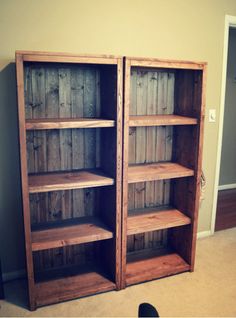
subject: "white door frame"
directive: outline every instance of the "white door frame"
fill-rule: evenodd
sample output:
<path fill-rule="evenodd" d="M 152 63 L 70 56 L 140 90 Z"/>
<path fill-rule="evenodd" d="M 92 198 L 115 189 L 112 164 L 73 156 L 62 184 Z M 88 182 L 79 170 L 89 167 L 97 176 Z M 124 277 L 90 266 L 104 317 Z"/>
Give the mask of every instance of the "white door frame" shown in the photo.
<path fill-rule="evenodd" d="M 227 72 L 227 62 L 228 50 L 229 32 L 229 28 L 231 27 L 235 27 L 236 29 L 236 16 L 231 16 L 227 15 L 226 14 L 225 19 L 224 39 L 223 56 L 222 79 L 221 90 L 221 95 L 219 115 L 219 128 L 218 139 L 217 152 L 216 169 L 214 189 L 213 200 L 212 216 L 211 225 L 211 234 L 214 234 L 215 230 L 216 213 L 217 207 L 218 190 L 219 184 L 220 169 L 221 157 L 222 144 L 223 130 L 224 115 L 225 103 L 226 80 Z"/>

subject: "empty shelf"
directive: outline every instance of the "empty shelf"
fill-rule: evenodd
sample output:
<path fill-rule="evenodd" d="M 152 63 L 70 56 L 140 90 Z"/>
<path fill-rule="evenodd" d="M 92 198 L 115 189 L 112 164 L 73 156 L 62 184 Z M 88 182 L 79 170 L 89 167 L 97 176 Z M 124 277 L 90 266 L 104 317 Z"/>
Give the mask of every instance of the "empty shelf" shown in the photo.
<path fill-rule="evenodd" d="M 75 225 L 68 225 L 66 226 L 34 231 L 32 233 L 32 250 L 36 251 L 66 246 L 85 243 L 102 240 L 110 239 L 113 237 L 113 233 L 107 229 L 107 227 L 98 219 L 94 217 L 87 218 L 80 218 L 82 220 Z"/>
<path fill-rule="evenodd" d="M 192 176 L 194 175 L 194 171 L 190 169 L 180 165 L 180 164 L 168 162 L 163 162 L 161 163 L 143 164 L 139 164 L 133 165 L 128 167 L 128 183 L 132 183 L 150 181 L 166 179 L 178 178 Z"/>
<path fill-rule="evenodd" d="M 44 118 L 42 119 L 34 119 L 26 120 L 26 129 L 29 130 L 33 130 L 54 129 L 59 129 L 80 128 L 95 128 L 110 127 L 114 127 L 115 125 L 115 121 L 113 120 L 104 119 L 96 118 L 56 118 L 48 119 Z"/>
<path fill-rule="evenodd" d="M 197 119 L 195 118 L 188 117 L 176 115 L 148 115 L 144 116 L 130 116 L 129 119 L 129 125 L 130 127 L 149 126 L 159 126 L 178 125 L 196 125 L 197 123 Z"/>
<path fill-rule="evenodd" d="M 74 298 L 81 297 L 89 295 L 103 292 L 116 289 L 116 285 L 111 281 L 100 271 L 94 270 L 71 276 L 52 280 L 40 282 L 35 284 L 36 298 L 36 306 L 42 306 L 48 304 L 55 303 L 66 300 Z"/>
<path fill-rule="evenodd" d="M 179 211 L 175 209 L 169 207 L 164 210 L 161 210 L 157 208 L 147 209 L 133 210 L 128 217 L 127 224 L 127 235 L 130 235 L 142 233 L 174 227 L 186 225 L 191 223 L 191 219 Z"/>
<path fill-rule="evenodd" d="M 127 285 L 135 284 L 141 282 L 154 279 L 179 273 L 184 272 L 190 270 L 190 265 L 185 262 L 179 255 L 175 253 L 171 253 L 164 255 L 159 255 L 159 252 L 157 252 L 157 255 L 151 255 L 149 258 L 145 253 L 145 258 L 143 258 L 141 252 L 139 258 L 132 259 L 132 256 L 128 257 L 128 261 L 126 269 L 126 281 Z"/>
<path fill-rule="evenodd" d="M 102 171 L 98 169 L 93 170 L 83 170 L 71 172 L 55 173 L 50 173 L 29 175 L 29 192 L 32 193 L 46 192 L 53 191 L 74 189 L 94 187 L 114 185 L 114 179 L 106 176 Z"/>

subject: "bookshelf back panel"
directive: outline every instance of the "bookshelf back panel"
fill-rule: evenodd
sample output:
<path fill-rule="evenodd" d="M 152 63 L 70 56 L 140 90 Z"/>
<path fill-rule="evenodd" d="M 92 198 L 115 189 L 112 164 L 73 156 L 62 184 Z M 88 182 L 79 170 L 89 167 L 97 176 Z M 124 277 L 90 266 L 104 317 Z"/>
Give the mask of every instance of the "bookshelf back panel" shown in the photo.
<path fill-rule="evenodd" d="M 170 204 L 170 190 L 171 180 L 157 180 L 159 181 L 154 181 L 134 183 L 128 185 L 128 210 L 147 208 L 161 206 Z"/>
<path fill-rule="evenodd" d="M 67 266 L 71 266 L 75 265 L 79 267 L 92 266 L 94 263 L 99 264 L 100 262 L 100 242 L 93 242 L 89 243 L 57 248 L 42 251 L 38 251 L 33 253 L 34 258 L 34 262 L 35 272 L 39 272 L 57 268 L 62 268 Z"/>
<path fill-rule="evenodd" d="M 173 130 L 173 126 L 163 126 L 159 127 L 133 127 L 129 128 L 129 164 L 151 163 L 163 161 L 171 161 L 172 159 Z"/>
<path fill-rule="evenodd" d="M 57 191 L 41 193 L 30 194 L 30 201 L 31 223 L 33 225 L 49 222 L 55 222 L 64 220 L 74 218 L 89 216 L 99 216 L 100 208 L 101 192 L 101 188 L 88 188 L 84 189 L 61 191 Z"/>
<path fill-rule="evenodd" d="M 33 173 L 71 170 L 87 168 L 93 168 L 100 167 L 101 135 L 101 129 L 64 129 L 62 130 L 53 130 L 31 131 L 27 131 L 27 151 L 28 173 Z M 110 128 L 103 128 L 106 130 Z"/>
<path fill-rule="evenodd" d="M 131 68 L 131 85 L 130 106 L 129 115 L 148 115 L 169 114 L 173 114 L 174 110 L 174 95 L 175 73 L 172 71 L 161 71 L 157 69 L 153 69 L 137 67 Z"/>
<path fill-rule="evenodd" d="M 161 206 L 170 205 L 170 192 L 171 180 L 162 180 L 158 181 L 144 182 L 129 184 L 128 189 L 128 210 L 132 210 L 146 208 L 156 207 Z M 145 248 L 154 246 L 159 244 L 158 242 L 159 238 L 163 236 L 165 232 L 165 230 L 161 231 L 158 231 L 158 235 L 154 232 L 132 235 L 127 237 L 127 250 L 132 251 L 139 250 L 140 247 Z"/>
<path fill-rule="evenodd" d="M 115 245 L 114 240 L 106 240 L 104 241 L 99 241 L 76 245 L 50 249 L 42 251 L 38 251 L 33 253 L 34 263 L 35 277 L 43 277 L 44 280 L 47 280 L 51 278 L 56 278 L 52 274 L 57 272 L 62 274 L 62 277 L 69 275 L 70 277 L 70 268 L 75 270 L 75 272 L 87 272 L 91 269 L 99 269 L 107 275 L 111 280 L 115 281 L 115 269 L 110 265 L 116 262 L 113 259 L 114 255 L 111 255 L 110 252 L 111 245 Z"/>
<path fill-rule="evenodd" d="M 168 230 L 157 230 L 159 231 L 155 231 L 133 235 L 129 235 L 127 238 L 127 253 L 143 252 L 148 250 L 155 249 L 161 249 L 166 247 L 167 245 Z"/>
<path fill-rule="evenodd" d="M 100 84 L 101 67 L 90 65 L 79 65 L 52 63 L 26 63 L 25 66 L 24 78 L 25 94 L 25 103 L 26 119 L 51 118 L 60 118 L 93 117 L 100 117 L 101 113 L 100 88 Z M 109 70 L 112 67 L 106 66 Z"/>
<path fill-rule="evenodd" d="M 129 115 L 167 115 L 174 114 L 184 116 L 193 117 L 199 119 L 201 107 L 202 87 L 203 70 L 166 69 L 142 67 L 131 67 L 130 92 L 130 98 Z"/>

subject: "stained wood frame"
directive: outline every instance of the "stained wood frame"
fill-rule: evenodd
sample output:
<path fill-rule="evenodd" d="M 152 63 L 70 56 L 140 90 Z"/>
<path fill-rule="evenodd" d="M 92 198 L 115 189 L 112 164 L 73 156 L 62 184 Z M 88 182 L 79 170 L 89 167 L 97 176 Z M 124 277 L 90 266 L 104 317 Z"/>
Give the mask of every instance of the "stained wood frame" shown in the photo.
<path fill-rule="evenodd" d="M 121 232 L 121 200 L 122 150 L 122 114 L 123 102 L 122 100 L 123 90 L 122 86 L 123 82 L 123 62 L 121 57 L 101 55 L 95 56 L 70 54 L 64 53 L 57 53 L 22 51 L 16 51 L 16 58 L 19 128 L 21 168 L 21 176 L 23 211 L 25 237 L 26 259 L 28 280 L 29 300 L 30 309 L 34 310 L 39 306 L 78 297 L 120 288 Z M 95 174 L 89 172 L 83 176 L 79 173 L 76 181 L 72 178 L 69 186 L 60 179 L 58 184 L 58 178 L 54 175 L 54 181 L 48 177 L 51 181 L 52 190 L 75 189 L 93 186 L 115 185 L 112 191 L 113 199 L 116 201 L 111 204 L 116 205 L 115 220 L 109 220 L 108 209 L 112 205 L 108 202 L 103 216 L 111 223 L 114 233 L 108 230 L 99 222 L 95 224 L 93 219 L 91 223 L 81 224 L 74 226 L 73 235 L 66 233 L 66 228 L 60 228 L 59 232 L 54 229 L 36 232 L 32 235 L 30 211 L 29 194 L 35 192 L 50 191 L 50 186 L 48 189 L 45 174 L 42 179 L 36 176 L 28 177 L 26 138 L 26 131 L 31 130 L 77 128 L 111 127 L 114 131 L 116 168 L 111 178 L 104 178 L 101 173 Z M 67 63 L 103 65 L 114 65 L 116 68 L 116 114 L 113 114 L 114 120 L 96 119 L 65 119 L 26 120 L 25 112 L 24 83 L 24 62 L 63 63 Z M 113 238 L 113 242 L 109 245 L 115 252 L 115 258 L 110 266 L 115 273 L 114 282 L 104 277 L 103 278 L 93 271 L 79 275 L 46 282 L 37 282 L 34 271 L 33 255 L 33 251 L 57 246 L 68 245 L 100 240 L 105 240 Z M 80 236 L 72 237 L 78 229 L 83 232 Z M 53 241 L 47 243 L 47 237 L 53 235 Z M 89 228 L 91 233 L 87 232 L 87 227 Z M 63 284 L 64 288 L 57 288 Z M 109 261 L 109 256 L 105 261 Z"/>
<path fill-rule="evenodd" d="M 206 62 L 175 61 L 140 58 L 124 58 L 104 55 L 96 56 L 41 52 L 17 51 L 16 59 L 18 103 L 22 193 L 26 253 L 30 309 L 34 310 L 39 306 L 110 290 L 124 288 L 129 285 L 194 269 L 201 171 L 206 74 Z M 26 119 L 25 113 L 24 82 L 24 62 L 29 63 L 55 63 L 109 65 L 115 66 L 117 71 L 116 88 L 116 119 L 109 108 L 104 112 L 109 118 L 75 118 Z M 100 128 L 113 129 L 115 144 L 104 143 L 105 153 L 111 147 L 115 150 L 116 170 L 107 177 L 106 173 L 112 171 L 112 163 L 107 161 L 106 154 L 102 154 L 102 173 L 99 169 L 76 172 L 54 172 L 47 174 L 28 176 L 26 138 L 26 132 L 31 131 L 73 129 Z M 106 220 L 106 224 L 95 218 L 82 218 L 71 227 L 72 231 L 68 233 L 65 223 L 58 231 L 53 228 L 32 230 L 31 224 L 29 194 L 32 193 L 105 186 L 103 195 L 107 198 L 102 216 Z M 38 280 L 34 271 L 33 251 L 39 251 L 49 248 L 99 241 L 106 242 L 106 248 L 103 252 L 104 261 L 115 275 L 113 280 L 101 275 L 92 269 L 88 272 L 52 280 Z M 132 68 L 153 69 L 161 72 L 166 70 L 175 73 L 175 82 L 174 113 L 169 115 L 130 115 L 131 67 Z M 129 130 L 144 127 L 173 127 L 173 142 L 176 148 L 172 150 L 174 162 L 154 162 L 129 165 Z M 170 194 L 174 206 L 157 207 L 131 210 L 128 218 L 128 186 L 135 183 L 150 182 L 171 179 Z M 167 230 L 171 250 L 144 251 L 143 255 L 137 254 L 127 255 L 127 235 L 140 235 L 158 230 Z M 180 194 L 188 191 L 192 194 L 188 197 L 180 201 Z M 115 201 L 116 209 L 115 219 L 111 217 L 111 209 Z M 115 250 L 115 258 L 111 259 L 107 251 Z M 192 154 L 186 155 L 194 142 L 197 146 L 193 149 Z M 191 98 L 185 95 L 189 89 L 194 91 Z M 107 95 L 111 93 L 108 80 L 107 85 Z M 123 83 L 124 85 L 124 104 L 123 101 Z M 194 139 L 188 138 L 191 133 Z M 81 234 L 76 236 L 78 229 Z M 110 75 L 105 72 L 103 76 Z M 64 289 L 60 288 L 63 283 Z"/>
<path fill-rule="evenodd" d="M 121 287 L 124 288 L 129 285 L 141 282 L 186 271 L 193 271 L 194 267 L 199 203 L 203 137 L 203 129 L 205 105 L 206 62 L 173 61 L 143 58 L 126 57 L 124 61 L 124 133 L 123 162 L 123 178 L 122 182 L 123 186 L 122 219 L 122 236 Z M 187 182 L 181 180 L 186 180 L 178 169 L 172 176 L 172 166 L 174 163 L 134 165 L 129 167 L 129 131 L 130 127 L 165 126 L 172 126 L 170 125 L 185 127 L 193 125 L 195 140 L 186 140 L 188 133 L 182 132 L 184 139 L 183 143 L 187 141 L 188 147 L 181 146 L 185 153 L 188 149 L 189 143 L 196 142 L 196 147 L 195 156 L 190 155 L 189 161 L 178 153 L 178 150 L 173 149 L 175 160 L 177 157 L 182 169 L 191 168 L 189 175 L 192 181 L 186 186 Z M 130 115 L 131 99 L 131 68 L 135 67 L 147 69 L 166 70 L 173 70 L 176 74 L 175 90 L 178 90 L 174 98 L 174 115 Z M 132 213 L 128 218 L 128 185 L 132 182 L 137 182 L 173 178 L 180 180 L 176 187 L 177 195 L 174 194 L 174 185 L 172 185 L 171 196 L 175 205 L 174 210 L 167 207 L 167 214 L 165 208 L 161 211 L 155 211 L 141 210 L 141 215 L 137 209 L 133 217 Z M 149 255 L 137 256 L 127 256 L 127 238 L 129 234 L 142 233 L 155 230 L 168 228 L 172 228 L 169 233 L 169 239 L 172 246 L 176 252 L 173 251 L 155 254 L 147 253 Z M 187 105 L 189 101 L 185 95 L 184 91 L 188 89 L 186 80 L 182 82 L 181 76 L 177 73 L 182 70 L 185 71 L 188 77 L 188 71 L 196 71 L 196 81 L 199 85 L 193 88 L 193 100 L 195 110 L 193 116 L 190 111 L 191 105 Z M 178 198 L 181 191 L 189 191 L 193 192 L 192 198 L 184 198 L 187 203 L 182 204 Z M 181 145 L 180 137 L 174 127 L 174 140 L 177 146 Z M 180 212 L 187 205 L 191 207 L 185 215 Z M 186 239 L 190 241 L 190 245 L 182 242 Z M 177 217 L 179 224 L 172 223 Z M 166 170 L 159 169 L 160 166 L 165 166 Z M 185 105 L 181 110 L 181 102 Z M 156 169 L 150 169 L 154 165 Z M 198 91 L 195 94 L 194 89 Z"/>

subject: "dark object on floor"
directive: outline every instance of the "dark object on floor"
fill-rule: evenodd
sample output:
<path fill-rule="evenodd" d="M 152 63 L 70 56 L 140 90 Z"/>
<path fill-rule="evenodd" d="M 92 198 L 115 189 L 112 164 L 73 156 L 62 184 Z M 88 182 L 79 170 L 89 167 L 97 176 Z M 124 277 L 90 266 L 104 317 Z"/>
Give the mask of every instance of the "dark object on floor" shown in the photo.
<path fill-rule="evenodd" d="M 1 263 L 1 259 L 0 261 L 0 299 L 4 299 L 4 294 L 3 283 L 2 276 Z"/>
<path fill-rule="evenodd" d="M 138 316 L 139 317 L 160 317 L 156 309 L 155 308 L 155 307 L 148 303 L 143 303 L 139 305 Z"/>

